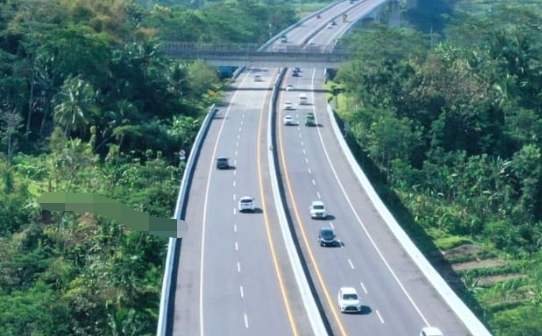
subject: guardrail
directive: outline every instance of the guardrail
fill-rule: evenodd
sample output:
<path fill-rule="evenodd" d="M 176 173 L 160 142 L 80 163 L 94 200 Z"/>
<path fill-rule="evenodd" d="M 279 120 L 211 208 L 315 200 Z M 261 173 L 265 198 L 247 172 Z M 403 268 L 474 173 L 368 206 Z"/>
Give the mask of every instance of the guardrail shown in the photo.
<path fill-rule="evenodd" d="M 412 241 L 385 205 L 360 167 L 345 140 L 337 122 L 332 106 L 328 104 L 327 109 L 334 135 L 338 141 L 342 151 L 358 180 L 367 194 L 369 198 L 386 224 L 407 253 L 428 280 L 467 328 L 472 335 L 481 336 L 493 336 L 483 324 L 449 286 L 446 282 L 425 257 Z"/>
<path fill-rule="evenodd" d="M 170 238 L 169 241 L 165 265 L 163 283 L 162 282 L 161 301 L 159 311 L 158 327 L 157 331 L 158 335 L 166 335 L 170 318 L 171 311 L 169 311 L 170 303 L 173 299 L 174 294 L 171 290 L 172 278 L 175 272 L 173 272 L 178 260 L 182 238 Z M 197 160 L 201 151 L 201 146 L 215 114 L 217 110 L 213 103 L 197 134 L 191 150 L 189 154 L 182 180 L 174 214 L 175 219 L 184 219 L 185 215 L 185 206 L 188 195 L 189 187 L 191 183 Z"/>
<path fill-rule="evenodd" d="M 157 336 L 166 336 L 171 327 L 170 323 L 172 319 L 171 303 L 173 294 L 171 286 L 173 279 L 174 271 L 177 266 L 180 252 L 181 238 L 170 238 L 165 263 L 158 320 L 157 332 Z M 186 202 L 195 164 L 201 150 L 201 145 L 216 111 L 214 104 L 210 109 L 197 135 L 188 158 L 187 165 L 181 182 L 180 189 L 174 214 L 174 218 L 184 219 Z M 299 21 L 295 24 L 284 30 L 265 43 L 260 49 L 263 50 L 278 39 L 283 34 L 297 27 L 304 22 L 324 11 L 339 4 L 341 2 L 335 2 L 331 4 Z M 241 67 L 234 72 L 234 78 L 238 77 L 245 68 Z"/>

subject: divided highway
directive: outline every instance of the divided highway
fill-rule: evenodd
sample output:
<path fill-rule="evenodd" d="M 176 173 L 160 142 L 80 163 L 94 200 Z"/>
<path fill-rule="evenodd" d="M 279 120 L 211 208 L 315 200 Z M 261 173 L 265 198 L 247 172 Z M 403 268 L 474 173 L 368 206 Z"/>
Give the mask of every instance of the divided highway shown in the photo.
<path fill-rule="evenodd" d="M 320 92 L 326 75 L 321 69 L 302 69 L 301 77 L 293 77 L 290 71 L 281 86 L 293 85 L 293 90 L 282 91 L 277 103 L 277 148 L 287 205 L 321 301 L 335 335 L 419 335 L 421 328 L 429 325 L 439 327 L 446 335 L 465 336 L 470 334 L 402 249 L 368 198 L 345 158 L 334 135 L 328 115 L 325 93 Z M 345 286 L 356 288 L 363 302 L 362 314 L 357 315 L 341 314 L 337 302 L 338 289 Z M 340 247 L 320 247 L 317 241 L 318 229 L 324 226 L 332 227 L 342 242 Z M 326 220 L 314 220 L 310 218 L 309 207 L 312 201 L 324 201 L 329 215 Z M 328 45 L 339 26 L 325 31 L 313 38 L 315 45 Z M 306 112 L 314 112 L 318 127 L 306 127 L 304 123 Z M 297 122 L 297 126 L 284 126 L 282 122 L 285 115 L 290 115 Z M 309 105 L 298 106 L 300 93 L 307 94 Z M 286 111 L 282 107 L 287 100 L 297 106 L 295 111 Z"/>
<path fill-rule="evenodd" d="M 267 129 L 268 102 L 277 73 L 276 69 L 263 70 L 251 69 L 238 78 L 212 121 L 201 151 L 191 183 L 185 219 L 191 228 L 182 241 L 173 307 L 174 311 L 172 331 L 173 335 L 313 335 L 312 330 L 301 299 L 277 222 L 277 218 L 269 184 L 269 173 L 266 160 L 265 136 Z M 327 24 L 325 18 L 339 15 L 347 9 L 357 7 L 359 3 L 340 2 L 321 15 L 322 19 L 310 19 L 287 34 L 290 42 L 300 44 L 314 32 Z M 237 210 L 238 198 L 249 195 L 255 198 L 257 209 L 255 213 L 240 214 Z M 228 170 L 216 170 L 216 159 L 220 156 L 228 157 L 233 168 Z M 255 74 L 261 75 L 261 81 L 255 81 Z"/>

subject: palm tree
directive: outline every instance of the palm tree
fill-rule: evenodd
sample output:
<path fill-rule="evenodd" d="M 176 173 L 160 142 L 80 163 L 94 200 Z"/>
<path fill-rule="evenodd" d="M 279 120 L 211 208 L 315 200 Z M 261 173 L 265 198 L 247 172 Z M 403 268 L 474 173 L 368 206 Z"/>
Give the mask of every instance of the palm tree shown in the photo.
<path fill-rule="evenodd" d="M 64 83 L 59 93 L 55 96 L 54 101 L 58 103 L 54 106 L 54 113 L 55 121 L 60 125 L 64 127 L 64 131 L 67 136 L 68 131 L 84 131 L 86 126 L 91 118 L 92 114 L 96 114 L 98 110 L 95 100 L 96 95 L 94 89 L 90 84 L 79 78 L 69 77 Z"/>

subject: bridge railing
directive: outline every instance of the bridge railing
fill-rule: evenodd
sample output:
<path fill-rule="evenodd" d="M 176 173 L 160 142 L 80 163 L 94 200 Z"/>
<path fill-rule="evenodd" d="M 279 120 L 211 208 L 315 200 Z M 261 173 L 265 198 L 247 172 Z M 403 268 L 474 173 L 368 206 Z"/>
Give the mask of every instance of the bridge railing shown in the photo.
<path fill-rule="evenodd" d="M 260 50 L 257 44 L 244 43 L 220 43 L 216 44 L 210 43 L 184 42 L 166 41 L 161 44 L 161 50 L 166 53 L 171 55 L 180 56 L 205 55 L 209 58 L 224 55 L 256 55 L 285 53 L 292 54 L 303 54 L 301 55 L 316 54 L 353 55 L 354 49 L 348 46 L 338 46 L 332 49 L 328 49 L 324 46 L 320 45 L 299 46 L 295 45 L 283 45 L 273 46 L 264 51 Z"/>

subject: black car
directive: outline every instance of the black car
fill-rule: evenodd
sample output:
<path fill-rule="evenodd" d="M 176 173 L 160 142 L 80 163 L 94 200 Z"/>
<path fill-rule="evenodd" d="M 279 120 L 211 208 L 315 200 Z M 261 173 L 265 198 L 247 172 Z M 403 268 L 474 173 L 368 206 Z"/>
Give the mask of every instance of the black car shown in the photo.
<path fill-rule="evenodd" d="M 298 72 L 293 72 L 292 75 L 292 77 L 300 77 L 300 73 Z"/>
<path fill-rule="evenodd" d="M 336 236 L 334 233 L 333 229 L 329 227 L 321 227 L 318 236 L 318 241 L 321 247 L 322 246 L 337 246 L 339 242 L 338 241 Z"/>
<path fill-rule="evenodd" d="M 219 157 L 217 160 L 216 168 L 219 169 L 229 169 L 229 163 L 228 158 L 224 157 Z"/>

